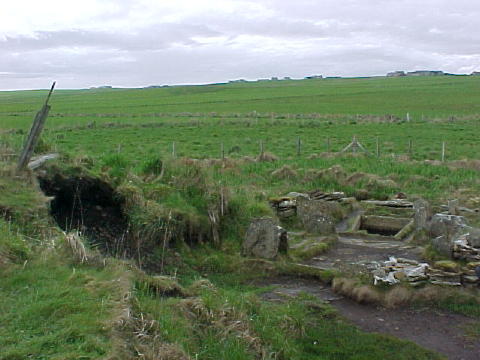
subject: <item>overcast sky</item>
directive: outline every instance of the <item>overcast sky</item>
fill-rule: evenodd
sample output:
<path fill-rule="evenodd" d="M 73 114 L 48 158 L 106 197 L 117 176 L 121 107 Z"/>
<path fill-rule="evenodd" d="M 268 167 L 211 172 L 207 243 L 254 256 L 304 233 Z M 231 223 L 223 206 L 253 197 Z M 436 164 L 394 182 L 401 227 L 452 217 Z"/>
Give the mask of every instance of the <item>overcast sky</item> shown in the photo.
<path fill-rule="evenodd" d="M 296 79 L 315 74 L 331 76 L 359 76 L 382 75 L 389 71 L 429 69 L 458 73 L 469 73 L 480 69 L 480 1 L 474 0 L 184 0 L 0 0 L 0 89 L 47 88 L 54 79 L 60 88 L 79 88 L 103 85 L 132 87 L 159 84 L 174 84 L 219 82 L 240 78 L 251 79 L 289 76 Z"/>

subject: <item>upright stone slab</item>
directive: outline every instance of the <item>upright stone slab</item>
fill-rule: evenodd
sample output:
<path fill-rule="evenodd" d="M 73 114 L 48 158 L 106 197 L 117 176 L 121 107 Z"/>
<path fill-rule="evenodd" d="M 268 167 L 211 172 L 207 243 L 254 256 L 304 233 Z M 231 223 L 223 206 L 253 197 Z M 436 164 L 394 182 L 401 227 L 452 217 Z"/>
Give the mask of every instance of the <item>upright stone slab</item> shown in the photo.
<path fill-rule="evenodd" d="M 285 230 L 279 226 L 275 220 L 271 218 L 259 218 L 257 219 L 253 219 L 246 232 L 244 241 L 242 247 L 242 255 L 268 259 L 273 259 L 277 256 L 279 252 L 286 252 L 288 248 L 287 235 Z"/>
<path fill-rule="evenodd" d="M 430 204 L 426 201 L 422 199 L 419 199 L 414 202 L 414 211 L 415 209 L 414 219 L 415 231 L 427 230 L 427 226 L 429 219 L 430 221 L 431 215 Z"/>
<path fill-rule="evenodd" d="M 480 229 L 478 228 L 469 227 L 468 226 L 467 231 L 468 229 L 467 240 L 470 246 L 480 249 Z"/>
<path fill-rule="evenodd" d="M 306 231 L 313 234 L 324 235 L 328 235 L 335 234 L 335 219 L 341 220 L 342 214 L 342 209 L 340 204 L 336 202 L 317 200 L 310 200 L 301 198 L 297 198 L 297 215 L 302 223 Z"/>
<path fill-rule="evenodd" d="M 465 221 L 464 217 L 451 215 L 439 214 L 434 214 L 430 223 L 430 229 L 429 233 L 432 238 L 432 247 L 439 252 L 448 256 L 452 256 L 454 246 L 454 242 L 461 234 L 465 233 L 467 225 Z"/>

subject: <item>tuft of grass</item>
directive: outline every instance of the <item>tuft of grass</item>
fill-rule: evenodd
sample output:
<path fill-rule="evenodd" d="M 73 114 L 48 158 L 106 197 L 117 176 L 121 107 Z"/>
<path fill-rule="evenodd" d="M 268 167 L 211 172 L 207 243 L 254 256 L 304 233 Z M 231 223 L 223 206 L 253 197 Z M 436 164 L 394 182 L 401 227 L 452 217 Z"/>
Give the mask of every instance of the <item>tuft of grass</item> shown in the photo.
<path fill-rule="evenodd" d="M 289 253 L 294 259 L 298 258 L 303 260 L 312 258 L 328 251 L 331 247 L 335 245 L 338 240 L 337 236 L 328 236 L 320 239 L 316 238 L 307 239 L 301 242 L 294 247 L 290 249 Z"/>

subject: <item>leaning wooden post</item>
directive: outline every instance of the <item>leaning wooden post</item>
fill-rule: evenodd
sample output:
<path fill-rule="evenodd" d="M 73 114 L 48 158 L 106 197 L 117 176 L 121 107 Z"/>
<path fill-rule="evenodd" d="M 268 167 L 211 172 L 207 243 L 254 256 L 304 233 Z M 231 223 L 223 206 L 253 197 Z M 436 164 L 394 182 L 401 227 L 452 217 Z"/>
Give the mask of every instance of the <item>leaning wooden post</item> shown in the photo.
<path fill-rule="evenodd" d="M 45 102 L 42 108 L 36 115 L 33 124 L 26 142 L 21 154 L 18 162 L 17 169 L 19 171 L 23 170 L 27 165 L 30 160 L 39 139 L 49 112 L 51 107 L 48 103 L 51 96 L 53 92 L 56 82 L 53 82 Z"/>
<path fill-rule="evenodd" d="M 444 140 L 442 143 L 442 156 L 441 161 L 444 162 L 445 160 L 445 156 L 446 144 Z"/>
<path fill-rule="evenodd" d="M 376 140 L 376 156 L 379 157 L 380 157 L 380 148 L 379 137 L 377 137 Z"/>
<path fill-rule="evenodd" d="M 297 156 L 300 156 L 301 154 L 301 139 L 299 136 L 297 139 Z"/>

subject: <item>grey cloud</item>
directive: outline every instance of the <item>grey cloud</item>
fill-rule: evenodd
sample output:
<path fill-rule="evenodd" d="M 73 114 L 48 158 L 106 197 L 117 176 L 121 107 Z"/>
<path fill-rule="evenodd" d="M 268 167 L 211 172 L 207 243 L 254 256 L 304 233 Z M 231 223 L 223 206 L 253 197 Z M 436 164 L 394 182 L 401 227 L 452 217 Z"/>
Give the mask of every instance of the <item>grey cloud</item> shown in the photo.
<path fill-rule="evenodd" d="M 114 32 L 100 27 L 67 28 L 56 31 L 39 30 L 32 36 L 9 36 L 0 41 L 0 88 L 29 87 L 35 87 L 47 78 L 55 77 L 63 87 L 82 87 L 104 83 L 120 86 L 138 86 L 156 83 L 161 84 L 214 82 L 237 78 L 253 79 L 274 76 L 301 77 L 312 74 L 351 76 L 378 75 L 392 70 L 437 69 L 452 72 L 480 69 L 480 30 L 477 24 L 480 17 L 480 5 L 466 0 L 425 0 L 421 2 L 410 0 L 298 0 L 294 1 L 263 0 L 259 1 L 236 1 L 246 7 L 252 4 L 264 6 L 254 13 L 246 11 L 236 13 L 223 10 L 184 14 L 179 14 L 167 23 L 157 22 L 151 25 L 133 26 Z M 104 15 L 106 20 L 128 19 L 130 13 L 136 9 L 134 1 L 121 0 L 119 7 Z"/>
<path fill-rule="evenodd" d="M 209 37 L 218 35 L 218 33 L 209 29 L 206 25 L 165 24 L 161 24 L 142 29 L 133 33 L 117 33 L 102 31 L 80 30 L 44 31 L 39 31 L 33 36 L 21 36 L 15 37 L 7 36 L 4 40 L 0 40 L 0 51 L 25 51 L 58 48 L 61 47 L 84 47 L 110 49 L 133 50 L 133 51 L 162 49 L 176 43 L 188 45 L 195 45 L 196 43 L 192 38 L 196 36 L 205 36 Z"/>

